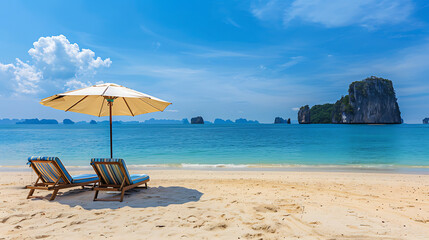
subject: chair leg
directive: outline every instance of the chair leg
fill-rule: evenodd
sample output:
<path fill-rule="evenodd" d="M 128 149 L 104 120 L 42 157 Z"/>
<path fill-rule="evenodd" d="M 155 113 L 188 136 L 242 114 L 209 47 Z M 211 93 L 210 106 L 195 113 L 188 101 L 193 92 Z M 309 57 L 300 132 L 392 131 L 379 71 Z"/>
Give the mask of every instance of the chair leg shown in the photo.
<path fill-rule="evenodd" d="M 27 199 L 30 199 L 33 194 L 35 190 L 36 189 L 30 189 L 29 193 L 27 197 Z"/>
<path fill-rule="evenodd" d="M 122 190 L 121 193 L 120 202 L 122 202 L 124 197 L 125 190 Z"/>
<path fill-rule="evenodd" d="M 146 182 L 145 185 L 146 190 L 148 187 Z"/>
<path fill-rule="evenodd" d="M 50 200 L 51 201 L 55 199 L 57 194 L 59 190 L 60 189 L 55 189 L 53 192 L 51 197 Z"/>
<path fill-rule="evenodd" d="M 93 201 L 96 201 L 98 196 L 99 190 L 96 190 L 95 192 Z"/>

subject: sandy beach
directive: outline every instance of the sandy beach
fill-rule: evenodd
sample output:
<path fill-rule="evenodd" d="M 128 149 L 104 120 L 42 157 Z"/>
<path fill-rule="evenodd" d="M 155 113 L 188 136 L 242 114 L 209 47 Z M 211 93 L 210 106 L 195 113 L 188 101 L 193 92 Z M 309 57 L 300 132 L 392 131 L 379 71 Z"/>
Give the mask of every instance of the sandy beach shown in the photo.
<path fill-rule="evenodd" d="M 71 190 L 62 190 L 55 201 L 42 200 L 36 199 L 26 200 L 28 190 L 23 187 L 36 179 L 35 174 L 28 171 L 2 172 L 0 179 L 0 239 L 81 239 L 86 236 L 95 239 L 352 239 L 429 239 L 429 175 L 370 173 L 249 171 L 159 170 L 146 171 L 151 177 L 148 189 L 132 189 L 125 197 L 124 202 L 92 202 L 93 192 L 88 189 L 75 188 Z M 49 192 L 39 191 L 34 195 L 49 196 Z M 75 171 L 70 174 L 87 173 L 91 171 Z"/>

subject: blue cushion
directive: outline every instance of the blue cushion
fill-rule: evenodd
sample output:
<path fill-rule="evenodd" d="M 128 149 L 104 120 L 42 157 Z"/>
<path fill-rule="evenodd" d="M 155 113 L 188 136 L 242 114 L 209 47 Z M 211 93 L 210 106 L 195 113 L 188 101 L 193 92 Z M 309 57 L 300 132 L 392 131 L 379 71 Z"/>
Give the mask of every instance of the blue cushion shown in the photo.
<path fill-rule="evenodd" d="M 73 183 L 80 183 L 94 181 L 98 181 L 98 176 L 95 174 L 82 174 L 78 175 L 75 175 L 71 176 L 73 180 Z"/>
<path fill-rule="evenodd" d="M 131 176 L 130 174 L 131 181 L 132 179 L 132 184 L 135 184 L 149 179 L 149 176 L 145 174 L 132 174 Z"/>

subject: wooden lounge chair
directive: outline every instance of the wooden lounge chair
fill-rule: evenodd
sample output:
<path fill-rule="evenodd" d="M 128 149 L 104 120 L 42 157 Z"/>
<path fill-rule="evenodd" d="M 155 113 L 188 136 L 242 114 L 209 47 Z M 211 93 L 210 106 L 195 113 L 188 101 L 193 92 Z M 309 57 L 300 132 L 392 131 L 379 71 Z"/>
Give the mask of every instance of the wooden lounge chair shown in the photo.
<path fill-rule="evenodd" d="M 50 200 L 54 200 L 57 194 L 60 189 L 69 188 L 79 186 L 83 187 L 92 184 L 92 188 L 99 181 L 98 177 L 94 174 L 83 174 L 71 176 L 65 168 L 59 158 L 55 157 L 39 157 L 33 156 L 28 158 L 28 162 L 32 168 L 38 176 L 38 177 L 34 185 L 29 185 L 25 187 L 30 190 L 27 199 L 32 198 L 40 198 L 42 197 L 33 196 L 34 190 L 53 190 Z"/>
<path fill-rule="evenodd" d="M 123 159 L 109 158 L 94 158 L 90 160 L 93 167 L 99 178 L 98 185 L 93 189 L 95 190 L 94 201 L 123 201 L 125 191 L 137 187 L 143 184 L 146 186 L 143 188 L 147 188 L 147 182 L 150 180 L 148 175 L 144 174 L 135 174 L 129 175 L 127 168 Z M 99 199 L 98 196 L 99 191 L 120 191 L 121 193 L 120 198 Z"/>

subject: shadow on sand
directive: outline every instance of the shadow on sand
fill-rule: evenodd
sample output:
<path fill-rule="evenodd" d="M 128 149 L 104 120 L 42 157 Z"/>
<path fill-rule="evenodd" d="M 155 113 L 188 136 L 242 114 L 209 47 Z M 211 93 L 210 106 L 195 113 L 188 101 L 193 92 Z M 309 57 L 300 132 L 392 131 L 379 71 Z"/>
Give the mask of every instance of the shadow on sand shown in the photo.
<path fill-rule="evenodd" d="M 199 201 L 203 194 L 197 190 L 176 186 L 172 186 L 168 187 L 148 187 L 148 189 L 142 188 L 135 188 L 126 192 L 123 202 L 115 201 L 93 201 L 94 191 L 87 189 L 76 189 L 65 191 L 54 200 L 59 203 L 71 206 L 71 207 L 80 206 L 84 209 L 88 210 L 99 209 L 115 209 L 125 207 L 139 208 L 156 207 L 164 207 L 173 204 L 182 204 Z M 100 192 L 99 197 L 102 198 L 110 198 L 119 196 L 118 192 L 106 193 Z"/>

